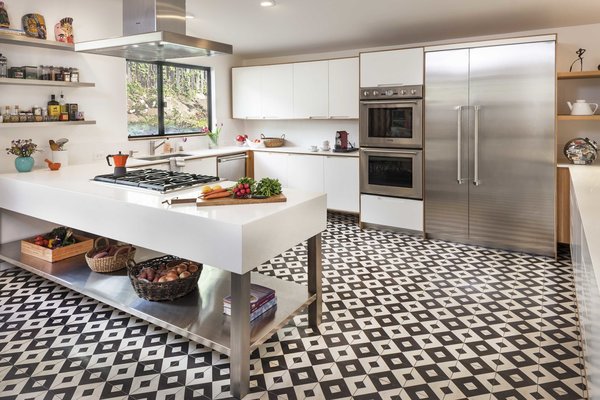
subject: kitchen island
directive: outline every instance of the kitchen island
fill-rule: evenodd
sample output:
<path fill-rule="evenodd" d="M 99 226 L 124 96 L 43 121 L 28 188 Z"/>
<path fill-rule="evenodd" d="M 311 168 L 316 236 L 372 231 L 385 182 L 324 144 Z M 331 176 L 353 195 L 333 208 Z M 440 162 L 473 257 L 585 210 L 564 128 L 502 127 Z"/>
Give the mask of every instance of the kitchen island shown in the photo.
<path fill-rule="evenodd" d="M 89 271 L 82 256 L 52 264 L 21 254 L 18 240 L 0 245 L 0 259 L 21 267 L 173 331 L 230 356 L 231 394 L 241 398 L 249 391 L 250 352 L 267 339 L 299 311 L 308 307 L 309 323 L 316 327 L 321 321 L 321 233 L 326 227 L 326 194 L 283 189 L 288 200 L 284 203 L 230 206 L 197 207 L 193 204 L 168 206 L 164 201 L 176 197 L 197 197 L 199 188 L 163 194 L 91 181 L 93 176 L 112 172 L 109 167 L 99 164 L 68 167 L 57 171 L 37 170 L 31 173 L 0 175 L 0 209 L 71 227 L 86 232 L 133 244 L 138 248 L 137 261 L 149 257 L 155 252 L 170 254 L 202 263 L 206 266 L 199 280 L 199 291 L 171 303 L 150 302 L 137 298 L 125 274 L 100 274 Z M 308 239 L 308 287 L 252 273 L 257 266 Z M 277 310 L 251 324 L 249 302 L 251 281 L 274 288 L 278 299 Z M 224 316 L 222 298 L 230 293 L 232 297 L 232 316 Z"/>
<path fill-rule="evenodd" d="M 571 256 L 573 265 L 579 317 L 580 321 L 588 388 L 590 394 L 589 398 L 596 398 L 600 392 L 600 223 L 600 166 L 570 165 L 569 169 L 571 180 L 570 200 L 571 208 Z"/>

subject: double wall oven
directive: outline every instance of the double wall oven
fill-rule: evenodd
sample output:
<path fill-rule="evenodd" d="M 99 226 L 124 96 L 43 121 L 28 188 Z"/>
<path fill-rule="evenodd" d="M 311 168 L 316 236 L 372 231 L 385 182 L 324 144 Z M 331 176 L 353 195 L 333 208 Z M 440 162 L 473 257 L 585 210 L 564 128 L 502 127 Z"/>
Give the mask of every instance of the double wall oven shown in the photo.
<path fill-rule="evenodd" d="M 361 193 L 416 199 L 422 199 L 422 164 L 423 130 L 422 126 L 423 86 L 395 86 L 393 87 L 361 88 L 360 96 L 359 135 L 361 151 Z"/>

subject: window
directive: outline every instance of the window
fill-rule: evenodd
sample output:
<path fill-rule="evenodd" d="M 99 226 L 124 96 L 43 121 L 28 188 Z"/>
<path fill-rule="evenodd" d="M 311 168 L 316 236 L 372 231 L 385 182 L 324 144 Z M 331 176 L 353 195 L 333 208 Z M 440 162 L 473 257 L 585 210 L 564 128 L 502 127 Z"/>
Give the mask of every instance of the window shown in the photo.
<path fill-rule="evenodd" d="M 132 61 L 127 60 L 127 107 L 128 137 L 133 138 L 171 135 L 188 135 L 205 131 L 211 126 L 211 98 L 210 69 L 206 67 L 195 66 L 158 62 L 152 63 Z"/>

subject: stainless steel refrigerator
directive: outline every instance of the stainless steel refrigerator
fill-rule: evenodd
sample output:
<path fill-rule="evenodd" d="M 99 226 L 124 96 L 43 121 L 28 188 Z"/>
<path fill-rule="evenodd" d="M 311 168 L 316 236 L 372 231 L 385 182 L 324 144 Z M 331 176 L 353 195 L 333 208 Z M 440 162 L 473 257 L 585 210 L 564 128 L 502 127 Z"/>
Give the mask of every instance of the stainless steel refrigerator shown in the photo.
<path fill-rule="evenodd" d="M 555 138 L 555 94 L 556 80 L 554 39 L 530 43 L 496 44 L 492 46 L 446 49 L 426 52 L 425 95 L 425 230 L 428 237 L 537 254 L 555 256 L 555 187 L 556 183 Z"/>

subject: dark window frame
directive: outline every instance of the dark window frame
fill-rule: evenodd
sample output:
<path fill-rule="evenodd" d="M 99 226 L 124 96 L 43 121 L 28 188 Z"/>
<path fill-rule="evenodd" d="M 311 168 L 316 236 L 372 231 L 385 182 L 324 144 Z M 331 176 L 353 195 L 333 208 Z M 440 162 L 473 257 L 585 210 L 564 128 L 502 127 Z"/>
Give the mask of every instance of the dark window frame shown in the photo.
<path fill-rule="evenodd" d="M 171 133 L 165 134 L 164 119 L 164 110 L 165 106 L 163 88 L 163 66 L 169 66 L 190 69 L 205 70 L 207 78 L 207 127 L 209 131 L 212 126 L 212 117 L 213 113 L 212 106 L 212 83 L 211 68 L 202 66 L 177 63 L 164 62 L 158 61 L 152 62 L 132 60 L 127 59 L 126 62 L 132 62 L 144 64 L 151 64 L 157 66 L 157 98 L 158 120 L 158 134 L 154 135 L 138 135 L 132 136 L 128 134 L 128 139 L 132 140 L 154 138 L 163 138 L 187 136 L 201 136 L 206 135 L 206 132 L 189 132 Z"/>

